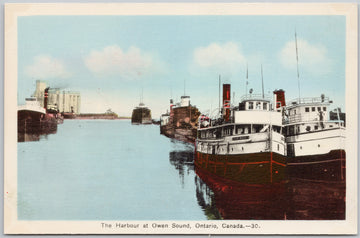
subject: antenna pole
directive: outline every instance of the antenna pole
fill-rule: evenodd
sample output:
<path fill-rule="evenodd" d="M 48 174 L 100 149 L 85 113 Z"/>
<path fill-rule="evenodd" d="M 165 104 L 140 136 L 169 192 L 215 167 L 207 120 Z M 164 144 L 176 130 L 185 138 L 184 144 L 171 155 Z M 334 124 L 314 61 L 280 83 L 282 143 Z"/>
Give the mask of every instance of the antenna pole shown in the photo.
<path fill-rule="evenodd" d="M 264 98 L 264 87 L 263 76 L 263 72 L 262 63 L 261 66 L 261 70 L 262 84 L 262 98 Z"/>
<path fill-rule="evenodd" d="M 245 95 L 247 95 L 247 91 L 248 81 L 248 63 L 247 65 L 246 78 L 246 90 Z"/>
<path fill-rule="evenodd" d="M 186 79 L 184 79 L 184 97 L 186 94 Z"/>
<path fill-rule="evenodd" d="M 219 75 L 219 111 L 221 111 L 220 107 L 220 103 L 221 99 L 220 100 L 221 94 L 220 96 L 221 92 L 220 93 L 221 89 L 220 91 L 221 83 L 221 75 Z"/>
<path fill-rule="evenodd" d="M 295 38 L 296 54 L 297 69 L 298 85 L 299 101 L 300 103 L 300 83 L 299 72 L 298 57 L 298 53 L 297 40 L 296 29 L 295 32 Z"/>

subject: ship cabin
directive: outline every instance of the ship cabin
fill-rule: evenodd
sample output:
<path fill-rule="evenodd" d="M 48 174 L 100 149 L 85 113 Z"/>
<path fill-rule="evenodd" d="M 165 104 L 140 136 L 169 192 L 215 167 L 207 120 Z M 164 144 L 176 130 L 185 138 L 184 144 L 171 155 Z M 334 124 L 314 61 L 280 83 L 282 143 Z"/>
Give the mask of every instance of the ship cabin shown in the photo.
<path fill-rule="evenodd" d="M 25 110 L 29 110 L 36 111 L 40 113 L 45 114 L 46 112 L 45 108 L 41 107 L 39 102 L 36 97 L 25 98 L 25 105 L 22 105 L 18 106 L 18 111 Z"/>
<path fill-rule="evenodd" d="M 162 114 L 160 118 L 160 126 L 164 126 L 169 124 L 170 118 L 170 114 L 167 112 L 166 114 Z"/>
<path fill-rule="evenodd" d="M 327 96 L 326 98 L 323 94 L 319 97 L 307 98 L 295 99 L 288 103 L 283 121 L 285 126 L 285 136 L 291 136 L 305 133 L 314 132 L 331 129 L 333 128 L 344 127 L 344 121 L 340 120 L 340 116 L 337 120 L 329 120 L 329 112 L 328 108 L 332 102 Z"/>
<path fill-rule="evenodd" d="M 216 120 L 212 119 L 202 120 L 200 116 L 198 139 L 221 139 L 225 137 L 232 137 L 232 140 L 249 140 L 252 135 L 257 134 L 269 134 L 269 128 L 279 133 L 282 133 L 282 117 L 281 112 L 279 112 L 272 110 L 271 97 L 259 95 L 250 94 L 242 97 L 238 106 L 230 107 L 230 115 L 227 121 L 226 110 L 223 110 L 223 116 Z"/>
<path fill-rule="evenodd" d="M 146 108 L 145 104 L 142 102 L 140 102 L 138 107 L 135 108 Z"/>

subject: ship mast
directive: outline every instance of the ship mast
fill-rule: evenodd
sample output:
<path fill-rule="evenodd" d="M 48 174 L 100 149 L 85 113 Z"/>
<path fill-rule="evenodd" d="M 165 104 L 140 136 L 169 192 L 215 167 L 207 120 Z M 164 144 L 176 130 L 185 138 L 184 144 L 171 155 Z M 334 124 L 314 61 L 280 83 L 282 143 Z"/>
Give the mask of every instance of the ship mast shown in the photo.
<path fill-rule="evenodd" d="M 246 84 L 245 91 L 246 89 L 245 94 L 247 97 L 247 93 L 248 79 L 248 65 L 247 63 L 246 77 Z"/>
<path fill-rule="evenodd" d="M 220 100 L 221 102 L 221 94 L 220 96 L 221 92 L 221 88 L 220 90 L 221 86 L 221 75 L 219 75 L 219 113 L 221 113 Z"/>
<path fill-rule="evenodd" d="M 262 97 L 264 100 L 264 87 L 263 76 L 263 72 L 262 63 L 261 66 L 261 70 L 262 84 Z"/>
<path fill-rule="evenodd" d="M 298 85 L 299 101 L 300 104 L 300 83 L 299 72 L 298 57 L 298 51 L 297 42 L 297 38 L 296 29 L 295 32 L 295 39 L 296 55 L 297 71 Z"/>
<path fill-rule="evenodd" d="M 186 96 L 186 79 L 184 79 L 184 96 Z"/>

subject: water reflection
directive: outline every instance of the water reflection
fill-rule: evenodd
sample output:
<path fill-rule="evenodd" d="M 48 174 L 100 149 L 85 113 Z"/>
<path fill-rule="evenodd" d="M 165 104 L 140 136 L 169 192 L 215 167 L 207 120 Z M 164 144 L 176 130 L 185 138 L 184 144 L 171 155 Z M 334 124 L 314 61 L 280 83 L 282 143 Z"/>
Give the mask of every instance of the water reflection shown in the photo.
<path fill-rule="evenodd" d="M 57 130 L 57 129 L 55 130 L 50 131 L 52 132 L 44 133 L 30 133 L 18 132 L 18 142 L 25 142 L 38 141 L 43 138 L 47 139 L 48 135 L 51 134 L 56 134 Z"/>
<path fill-rule="evenodd" d="M 174 166 L 175 168 L 179 173 L 180 180 L 182 185 L 183 188 L 184 186 L 185 175 L 189 176 L 190 172 L 190 171 L 194 171 L 194 162 L 193 164 L 194 158 L 194 148 L 192 144 L 176 141 L 178 140 L 171 140 L 172 144 L 172 149 L 169 153 L 169 158 L 170 164 Z"/>
<path fill-rule="evenodd" d="M 310 180 L 291 179 L 288 183 L 287 195 L 290 202 L 287 210 L 288 219 L 299 220 L 341 220 L 345 219 L 345 182 L 333 182 Z"/>
<path fill-rule="evenodd" d="M 202 198 L 206 194 L 210 199 L 207 204 L 207 206 L 216 206 L 217 210 L 213 215 L 215 217 L 220 214 L 222 219 L 226 219 L 239 220 L 237 219 L 249 220 L 253 219 L 260 220 L 281 220 L 286 218 L 286 200 L 284 195 L 286 190 L 285 184 L 283 183 L 268 185 L 245 185 L 232 182 L 226 182 L 218 178 L 215 178 L 196 168 L 196 172 L 198 177 L 195 181 L 197 189 L 197 197 L 205 201 L 207 200 Z M 205 182 L 207 186 L 203 186 Z M 208 191 L 210 188 L 211 192 Z"/>
<path fill-rule="evenodd" d="M 199 168 L 194 167 L 193 160 L 194 152 L 192 144 L 173 141 L 173 146 L 172 150 L 169 154 L 169 161 L 179 173 L 180 179 L 183 186 L 186 180 L 186 176 L 190 176 L 190 172 L 195 170 L 196 174 L 194 180 L 197 203 L 209 220 L 231 219 L 232 220 L 341 220 L 345 219 L 345 182 L 336 182 L 309 180 L 291 179 L 279 183 L 267 185 L 246 185 L 217 177 Z"/>

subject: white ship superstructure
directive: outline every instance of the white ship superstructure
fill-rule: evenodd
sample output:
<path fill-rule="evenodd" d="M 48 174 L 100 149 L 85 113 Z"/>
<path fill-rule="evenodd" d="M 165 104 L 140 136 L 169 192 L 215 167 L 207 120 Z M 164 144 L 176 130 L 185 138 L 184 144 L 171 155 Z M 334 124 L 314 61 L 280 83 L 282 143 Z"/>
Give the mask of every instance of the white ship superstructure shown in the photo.
<path fill-rule="evenodd" d="M 196 143 L 197 154 L 196 165 L 202 168 L 221 177 L 247 183 L 269 183 L 281 180 L 285 166 L 285 156 L 286 150 L 284 137 L 282 134 L 282 111 L 272 110 L 272 104 L 269 97 L 258 95 L 249 94 L 244 96 L 239 105 L 234 107 L 230 105 L 230 85 L 223 84 L 223 112 L 221 117 L 216 120 L 208 120 L 200 121 Z"/>
<path fill-rule="evenodd" d="M 289 168 L 289 175 L 299 177 L 318 178 L 340 180 L 345 179 L 345 123 L 338 116 L 338 120 L 329 120 L 329 107 L 332 101 L 327 97 L 321 95 L 320 97 L 296 99 L 290 102 L 286 108 L 286 115 L 284 119 L 287 148 L 287 164 Z"/>

